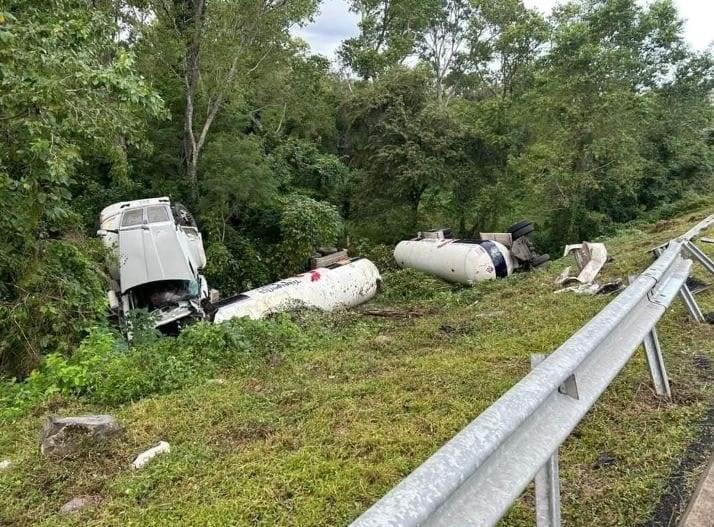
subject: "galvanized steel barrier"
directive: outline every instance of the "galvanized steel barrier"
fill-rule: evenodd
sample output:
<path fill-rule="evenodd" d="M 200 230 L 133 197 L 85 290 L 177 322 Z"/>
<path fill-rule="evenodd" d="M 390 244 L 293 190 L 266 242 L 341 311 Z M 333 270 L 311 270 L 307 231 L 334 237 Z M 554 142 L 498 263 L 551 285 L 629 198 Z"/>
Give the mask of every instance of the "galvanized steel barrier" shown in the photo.
<path fill-rule="evenodd" d="M 644 347 L 655 392 L 662 397 L 670 397 L 670 386 L 655 326 L 677 295 L 681 296 L 694 320 L 702 321 L 703 317 L 686 282 L 693 263 L 685 254 L 699 261 L 707 270 L 714 273 L 714 263 L 692 241 L 700 232 L 714 224 L 713 214 L 682 236 L 655 250 L 657 260 L 599 313 L 547 358 L 541 355 L 532 356 L 533 370 L 354 522 L 350 527 L 494 526 L 532 480 L 536 482 L 536 519 L 538 527 L 560 526 L 559 482 L 557 453 L 560 446 L 628 361 L 640 344 Z"/>

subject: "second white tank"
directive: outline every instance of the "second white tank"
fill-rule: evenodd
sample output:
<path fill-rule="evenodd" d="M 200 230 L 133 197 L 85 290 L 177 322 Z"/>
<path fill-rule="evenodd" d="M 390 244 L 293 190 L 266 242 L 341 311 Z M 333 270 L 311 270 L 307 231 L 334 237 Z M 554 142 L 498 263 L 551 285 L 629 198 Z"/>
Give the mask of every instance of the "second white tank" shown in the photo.
<path fill-rule="evenodd" d="M 470 285 L 476 282 L 509 276 L 513 271 L 515 267 L 511 253 L 507 247 L 499 242 L 488 240 L 478 241 L 442 238 L 425 238 L 401 241 L 394 249 L 394 258 L 399 266 L 411 268 L 434 275 L 447 281 Z"/>

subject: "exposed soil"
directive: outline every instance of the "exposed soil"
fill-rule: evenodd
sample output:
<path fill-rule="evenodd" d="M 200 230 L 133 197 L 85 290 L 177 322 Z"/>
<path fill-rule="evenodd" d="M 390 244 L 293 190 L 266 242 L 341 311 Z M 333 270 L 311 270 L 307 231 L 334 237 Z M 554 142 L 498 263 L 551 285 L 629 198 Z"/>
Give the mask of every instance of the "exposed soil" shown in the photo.
<path fill-rule="evenodd" d="M 639 527 L 675 527 L 687 506 L 694 488 L 687 488 L 688 475 L 699 466 L 706 464 L 709 458 L 714 452 L 714 401 L 711 401 L 708 409 L 702 421 L 696 438 L 688 447 L 679 463 L 674 468 L 668 479 L 668 484 L 657 506 L 651 519 Z M 714 376 L 710 359 L 703 355 L 696 355 L 693 362 L 701 372 L 703 377 L 712 380 Z"/>

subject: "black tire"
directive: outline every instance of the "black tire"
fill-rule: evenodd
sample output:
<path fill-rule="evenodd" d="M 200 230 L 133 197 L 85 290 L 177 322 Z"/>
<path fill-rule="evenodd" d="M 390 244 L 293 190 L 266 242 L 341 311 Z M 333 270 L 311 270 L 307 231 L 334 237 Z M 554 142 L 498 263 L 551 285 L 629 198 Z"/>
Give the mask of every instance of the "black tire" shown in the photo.
<path fill-rule="evenodd" d="M 525 226 L 518 230 L 511 232 L 512 241 L 515 241 L 519 239 L 532 233 L 535 229 L 533 223 Z"/>
<path fill-rule="evenodd" d="M 507 231 L 508 233 L 512 233 L 521 229 L 526 226 L 534 224 L 531 221 L 527 220 L 522 220 L 520 221 L 515 223 L 510 226 Z"/>
<path fill-rule="evenodd" d="M 518 222 L 510 226 L 507 232 L 511 234 L 512 240 L 514 241 L 531 233 L 535 230 L 534 224 L 528 220 L 524 220 Z"/>
<path fill-rule="evenodd" d="M 529 262 L 531 266 L 531 267 L 536 268 L 541 266 L 550 261 L 550 257 L 549 254 L 544 254 L 535 257 Z"/>

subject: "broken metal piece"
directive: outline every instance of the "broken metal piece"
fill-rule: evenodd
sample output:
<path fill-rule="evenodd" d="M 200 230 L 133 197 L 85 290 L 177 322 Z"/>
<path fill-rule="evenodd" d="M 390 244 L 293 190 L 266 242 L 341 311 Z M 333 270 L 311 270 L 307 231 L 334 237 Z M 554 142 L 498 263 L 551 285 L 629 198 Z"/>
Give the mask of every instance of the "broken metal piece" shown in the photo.
<path fill-rule="evenodd" d="M 612 294 L 620 291 L 625 287 L 621 278 L 613 281 L 602 284 L 597 283 L 587 284 L 581 284 L 564 288 L 556 291 L 556 293 L 569 292 L 573 292 L 577 294 L 593 295 L 600 294 Z"/>
<path fill-rule="evenodd" d="M 588 284 L 592 283 L 606 262 L 607 260 L 607 249 L 603 243 L 598 243 L 584 242 L 580 244 L 565 245 L 564 256 L 568 256 L 569 254 L 573 253 L 580 272 L 577 277 L 572 277 L 574 280 L 582 284 Z"/>

